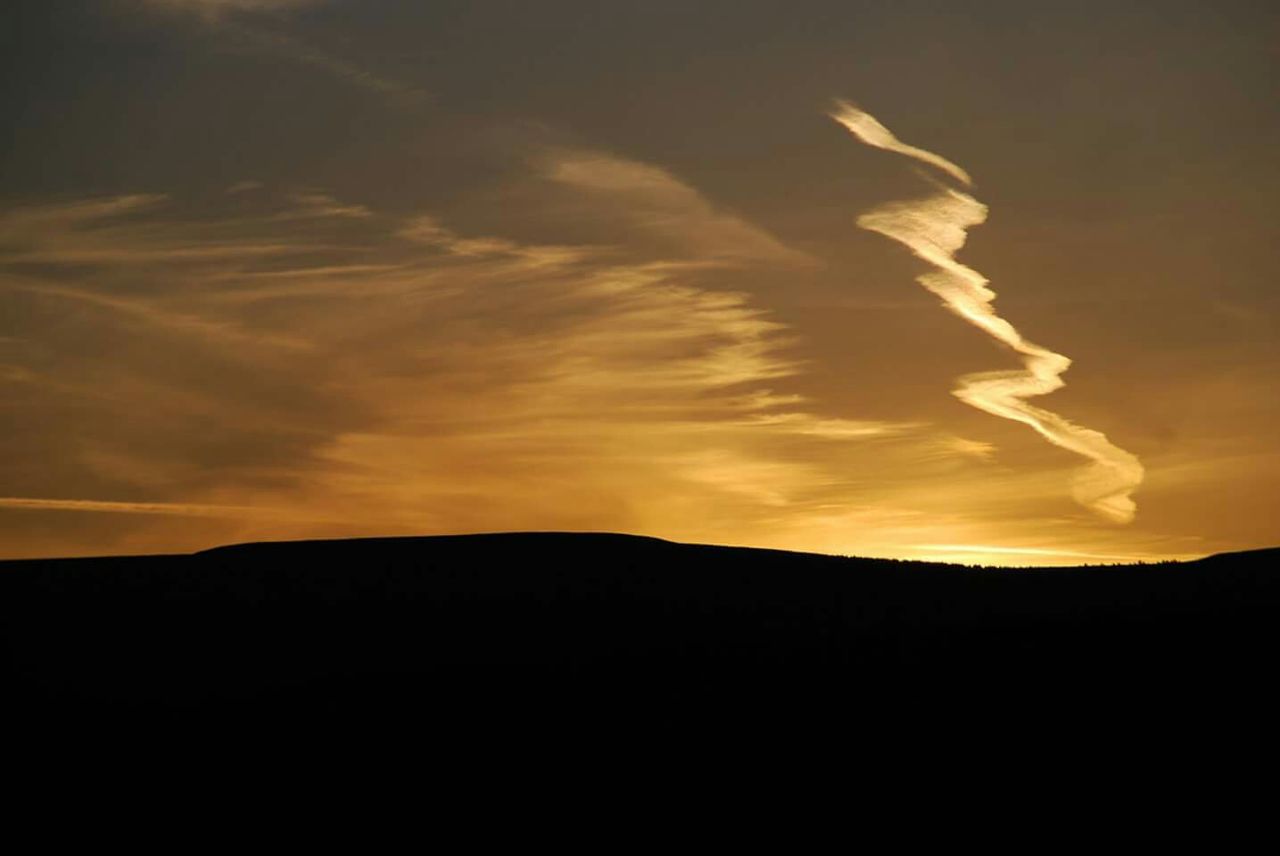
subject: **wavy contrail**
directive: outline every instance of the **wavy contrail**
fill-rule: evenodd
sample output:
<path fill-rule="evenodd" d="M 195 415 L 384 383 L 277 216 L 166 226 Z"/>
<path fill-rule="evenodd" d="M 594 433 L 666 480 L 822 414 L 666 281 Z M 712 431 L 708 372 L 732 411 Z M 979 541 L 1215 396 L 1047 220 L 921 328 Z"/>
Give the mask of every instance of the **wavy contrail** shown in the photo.
<path fill-rule="evenodd" d="M 1061 376 L 1072 363 L 1067 357 L 1028 341 L 991 306 L 996 296 L 982 275 L 953 258 L 966 242 L 966 230 L 985 221 L 988 208 L 967 193 L 944 187 L 940 192 L 923 199 L 885 205 L 858 218 L 858 226 L 897 240 L 938 270 L 918 276 L 917 281 L 941 298 L 946 307 L 1020 354 L 1026 370 L 983 372 L 961 376 L 953 394 L 972 406 L 1001 417 L 1025 423 L 1054 444 L 1088 458 L 1091 462 L 1077 477 L 1074 490 L 1076 500 L 1112 521 L 1126 523 L 1132 520 L 1137 509 L 1130 495 L 1143 481 L 1144 469 L 1136 456 L 1112 444 L 1103 433 L 1077 425 L 1052 412 L 1026 403 L 1025 399 L 1054 391 L 1066 385 Z M 968 187 L 973 182 L 963 169 L 936 154 L 902 143 L 872 115 L 846 102 L 838 102 L 830 116 L 866 144 L 908 156 L 943 171 Z"/>

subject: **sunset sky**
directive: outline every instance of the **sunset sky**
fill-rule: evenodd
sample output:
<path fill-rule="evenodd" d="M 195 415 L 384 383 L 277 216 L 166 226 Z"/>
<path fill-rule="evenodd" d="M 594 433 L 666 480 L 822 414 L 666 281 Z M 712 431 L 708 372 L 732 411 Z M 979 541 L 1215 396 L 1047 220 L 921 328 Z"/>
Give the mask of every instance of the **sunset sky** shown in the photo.
<path fill-rule="evenodd" d="M 1053 2 L 910 0 L 7 0 L 0 9 L 0 405 L 0 558 L 184 551 L 249 540 L 527 530 L 609 530 L 693 541 L 888 557 L 1025 564 L 1164 559 L 1280 544 L 1280 235 L 1280 4 L 1237 0 L 1129 0 Z"/>

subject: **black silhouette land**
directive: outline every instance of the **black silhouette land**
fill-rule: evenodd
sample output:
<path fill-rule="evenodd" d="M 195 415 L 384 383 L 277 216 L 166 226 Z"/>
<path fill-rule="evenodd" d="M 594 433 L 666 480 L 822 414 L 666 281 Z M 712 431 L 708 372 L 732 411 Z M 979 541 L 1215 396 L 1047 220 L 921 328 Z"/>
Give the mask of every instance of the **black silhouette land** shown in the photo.
<path fill-rule="evenodd" d="M 1172 735 L 1190 720 L 1228 732 L 1270 711 L 1280 638 L 1280 549 L 1228 554 L 1186 563 L 1044 569 L 994 569 L 682 544 L 650 538 L 603 534 L 519 533 L 491 535 L 247 544 L 172 556 L 0 562 L 0 609 L 5 643 L 4 678 L 8 710 L 40 721 L 275 716 L 287 721 L 406 722 L 451 733 L 520 730 L 559 735 L 699 728 L 732 733 L 827 733 L 854 727 L 896 734 L 940 727 L 961 741 L 967 727 L 987 728 L 995 717 L 1024 733 L 1089 735 L 1141 722 L 1144 735 Z"/>

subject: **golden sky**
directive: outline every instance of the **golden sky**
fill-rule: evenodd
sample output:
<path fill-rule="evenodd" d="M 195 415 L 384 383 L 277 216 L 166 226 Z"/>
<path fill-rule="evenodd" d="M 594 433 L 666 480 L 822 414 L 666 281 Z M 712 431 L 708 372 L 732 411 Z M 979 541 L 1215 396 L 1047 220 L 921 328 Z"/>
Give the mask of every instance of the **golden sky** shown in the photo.
<path fill-rule="evenodd" d="M 1027 565 L 1173 558 L 1279 544 L 1280 478 L 1275 206 L 1278 197 L 1277 10 L 1251 2 L 1100 3 L 586 0 L 410 3 L 376 0 L 17 0 L 0 11 L 0 86 L 9 132 L 0 143 L 0 557 L 184 551 L 242 540 L 551 529 L 624 531 L 683 540 L 881 556 Z"/>

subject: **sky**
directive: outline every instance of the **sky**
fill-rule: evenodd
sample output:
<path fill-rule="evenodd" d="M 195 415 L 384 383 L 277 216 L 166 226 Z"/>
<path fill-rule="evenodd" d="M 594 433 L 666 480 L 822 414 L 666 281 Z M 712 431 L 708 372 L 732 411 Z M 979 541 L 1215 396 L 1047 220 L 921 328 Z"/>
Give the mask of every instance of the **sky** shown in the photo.
<path fill-rule="evenodd" d="M 1025 565 L 1172 559 L 1280 544 L 1280 423 L 1276 207 L 1280 192 L 1280 7 L 1268 2 L 724 0 L 7 0 L 0 12 L 0 437 L 0 558 L 180 552 L 251 540 L 534 530 L 618 531 L 691 541 L 847 554 Z"/>

